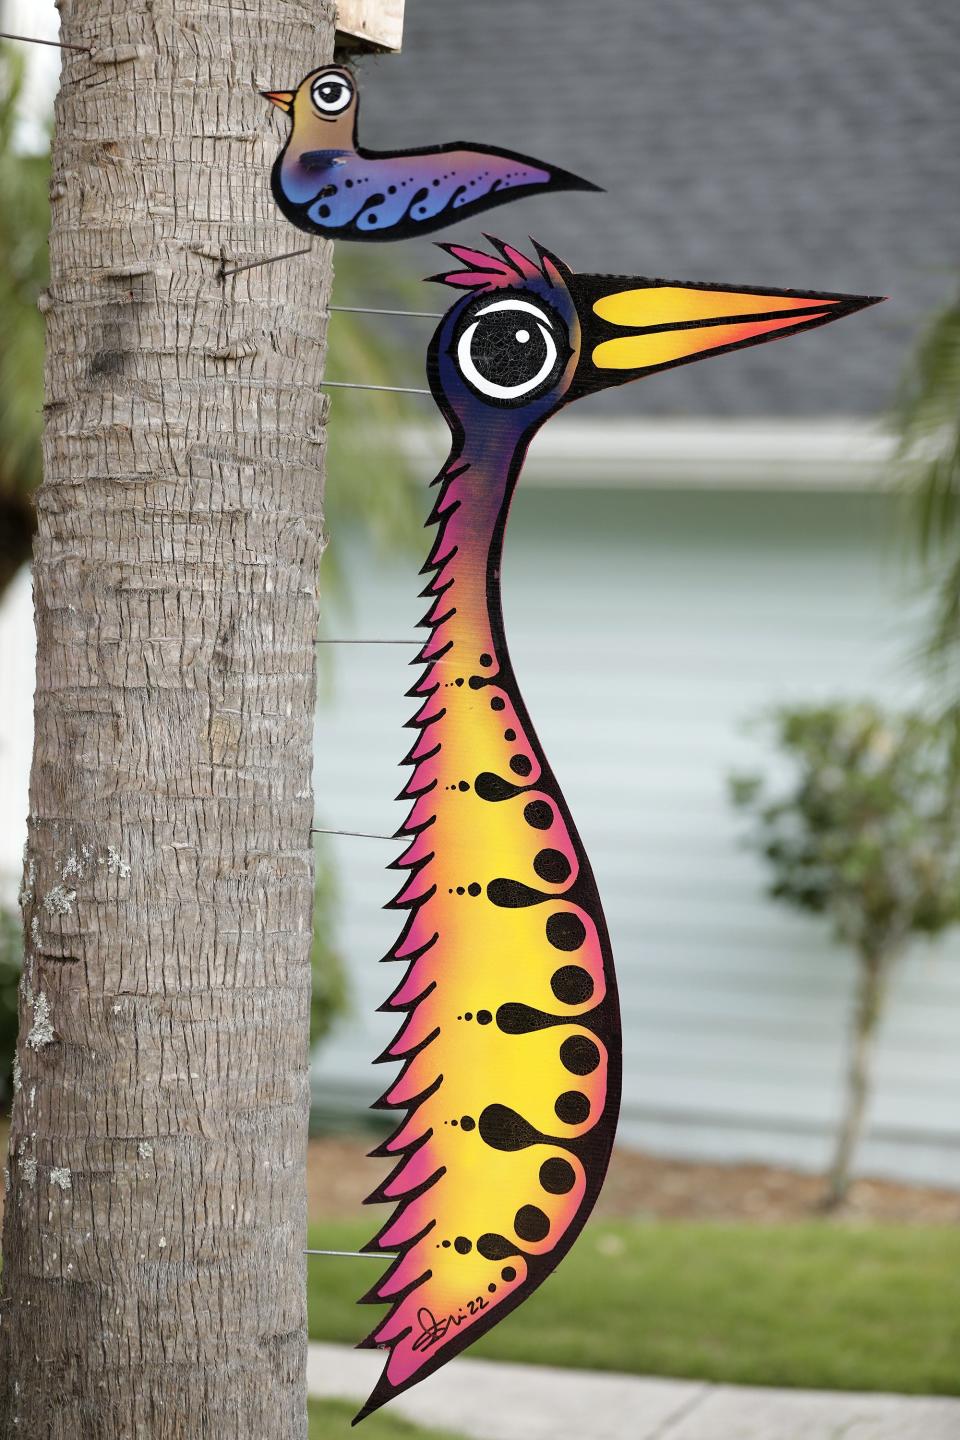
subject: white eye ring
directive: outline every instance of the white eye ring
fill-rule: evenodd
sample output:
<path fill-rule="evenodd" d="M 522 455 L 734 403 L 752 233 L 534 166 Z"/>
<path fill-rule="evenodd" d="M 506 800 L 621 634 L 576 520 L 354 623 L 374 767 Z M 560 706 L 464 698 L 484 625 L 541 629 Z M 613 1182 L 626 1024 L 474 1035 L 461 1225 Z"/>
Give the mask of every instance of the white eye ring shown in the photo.
<path fill-rule="evenodd" d="M 540 309 L 528 302 L 520 300 L 503 300 L 489 305 L 478 311 L 459 339 L 456 355 L 462 375 L 481 394 L 493 399 L 504 400 L 518 399 L 536 389 L 549 376 L 555 365 L 558 353 L 557 343 L 546 317 Z M 473 360 L 471 350 L 472 342 L 481 317 L 502 310 L 527 313 L 535 317 L 540 332 L 546 344 L 545 359 L 537 374 L 528 380 L 513 386 L 498 385 L 481 375 Z"/>
<path fill-rule="evenodd" d="M 354 90 L 351 82 L 345 74 L 329 73 L 318 76 L 311 88 L 311 98 L 316 108 L 322 113 L 328 115 L 336 115 L 347 109 L 353 98 Z M 320 91 L 333 86 L 339 87 L 334 98 L 322 98 Z"/>

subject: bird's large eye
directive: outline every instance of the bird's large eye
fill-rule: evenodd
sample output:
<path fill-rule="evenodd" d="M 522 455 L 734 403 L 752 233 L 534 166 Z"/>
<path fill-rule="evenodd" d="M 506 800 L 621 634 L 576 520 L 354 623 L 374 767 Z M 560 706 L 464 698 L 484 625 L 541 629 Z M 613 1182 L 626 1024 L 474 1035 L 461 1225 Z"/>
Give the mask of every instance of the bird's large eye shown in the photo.
<path fill-rule="evenodd" d="M 461 373 L 470 386 L 482 396 L 505 404 L 526 399 L 549 388 L 556 381 L 564 361 L 555 331 L 557 321 L 549 312 L 526 300 L 508 299 L 487 304 L 473 313 L 456 343 L 456 357 Z"/>
<path fill-rule="evenodd" d="M 311 88 L 311 97 L 316 108 L 325 115 L 336 115 L 342 113 L 350 105 L 354 92 L 352 83 L 346 75 L 338 73 L 329 73 L 317 77 Z"/>

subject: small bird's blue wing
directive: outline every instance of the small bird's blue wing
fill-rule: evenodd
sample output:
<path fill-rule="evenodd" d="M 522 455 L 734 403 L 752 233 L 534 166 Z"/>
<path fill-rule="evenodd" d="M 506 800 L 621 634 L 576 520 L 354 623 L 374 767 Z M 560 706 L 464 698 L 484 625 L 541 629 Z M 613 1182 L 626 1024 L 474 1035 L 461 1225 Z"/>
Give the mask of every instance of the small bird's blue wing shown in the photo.
<path fill-rule="evenodd" d="M 302 157 L 318 181 L 316 196 L 303 207 L 304 226 L 325 235 L 391 240 L 432 231 L 451 221 L 537 191 L 599 188 L 573 175 L 508 152 L 454 146 L 443 149 L 393 154 L 318 152 Z M 330 162 L 322 165 L 320 157 L 329 153 Z"/>

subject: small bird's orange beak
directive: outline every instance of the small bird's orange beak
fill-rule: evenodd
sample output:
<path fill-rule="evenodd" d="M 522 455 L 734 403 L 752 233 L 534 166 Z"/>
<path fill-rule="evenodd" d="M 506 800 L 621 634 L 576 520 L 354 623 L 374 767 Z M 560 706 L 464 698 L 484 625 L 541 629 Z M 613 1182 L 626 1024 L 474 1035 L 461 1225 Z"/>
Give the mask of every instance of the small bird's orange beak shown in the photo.
<path fill-rule="evenodd" d="M 260 94 L 266 99 L 286 113 L 290 113 L 295 97 L 294 92 L 278 91 L 264 91 Z"/>

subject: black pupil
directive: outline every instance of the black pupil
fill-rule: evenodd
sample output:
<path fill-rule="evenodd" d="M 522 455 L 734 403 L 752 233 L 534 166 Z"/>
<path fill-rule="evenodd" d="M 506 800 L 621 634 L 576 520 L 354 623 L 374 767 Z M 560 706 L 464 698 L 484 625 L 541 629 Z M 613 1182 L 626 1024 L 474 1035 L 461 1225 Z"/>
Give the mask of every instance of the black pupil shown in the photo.
<path fill-rule="evenodd" d="M 326 102 L 331 103 L 340 98 L 343 87 L 337 82 L 326 82 L 320 89 L 321 98 Z"/>
<path fill-rule="evenodd" d="M 522 385 L 534 379 L 543 367 L 548 355 L 547 342 L 540 324 L 535 316 L 523 312 L 499 311 L 479 318 L 471 343 L 471 358 L 479 374 L 493 384 L 510 388 Z"/>

